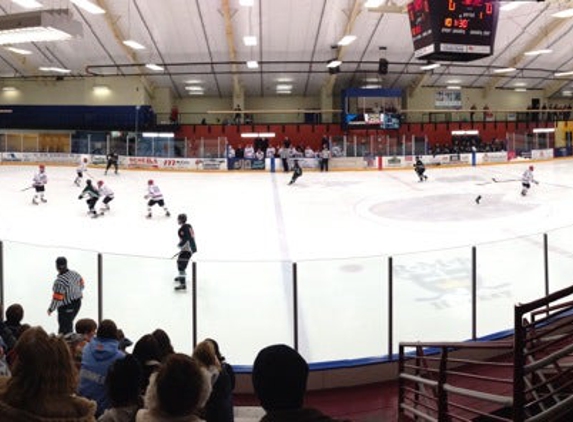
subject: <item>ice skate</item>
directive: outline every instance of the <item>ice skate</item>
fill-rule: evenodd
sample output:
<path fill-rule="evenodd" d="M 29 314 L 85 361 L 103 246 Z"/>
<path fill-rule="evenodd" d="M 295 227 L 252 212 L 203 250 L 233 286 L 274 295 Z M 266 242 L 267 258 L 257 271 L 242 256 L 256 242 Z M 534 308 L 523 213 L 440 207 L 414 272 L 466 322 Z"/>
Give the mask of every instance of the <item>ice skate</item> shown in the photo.
<path fill-rule="evenodd" d="M 39 204 L 36 199 L 37 198 L 33 198 L 32 202 L 34 205 L 38 205 Z"/>
<path fill-rule="evenodd" d="M 167 216 L 165 217 L 170 217 L 171 215 L 169 211 L 166 211 L 165 215 Z"/>
<path fill-rule="evenodd" d="M 186 291 L 186 286 L 185 282 L 182 282 L 182 283 L 174 288 L 175 291 Z"/>
<path fill-rule="evenodd" d="M 152 214 L 150 213 L 149 212 L 146 216 L 146 218 L 151 219 L 152 218 Z"/>
<path fill-rule="evenodd" d="M 424 180 L 427 180 L 428 178 L 428 176 L 426 175 L 424 175 Z"/>
<path fill-rule="evenodd" d="M 480 199 L 481 201 L 482 197 L 481 195 L 478 195 L 475 199 L 476 204 L 480 204 Z"/>
<path fill-rule="evenodd" d="M 47 199 L 46 199 L 42 197 L 41 199 L 40 197 L 41 201 L 41 202 L 46 203 L 47 201 Z"/>

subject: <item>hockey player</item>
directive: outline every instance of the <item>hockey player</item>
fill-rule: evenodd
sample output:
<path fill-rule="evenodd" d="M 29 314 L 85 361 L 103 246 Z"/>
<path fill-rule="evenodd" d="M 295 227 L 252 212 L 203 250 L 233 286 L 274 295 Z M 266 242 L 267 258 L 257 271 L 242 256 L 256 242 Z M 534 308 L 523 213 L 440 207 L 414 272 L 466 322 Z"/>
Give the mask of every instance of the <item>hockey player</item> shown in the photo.
<path fill-rule="evenodd" d="M 144 198 L 149 200 L 147 205 L 148 207 L 148 211 L 147 218 L 152 218 L 152 206 L 158 204 L 165 212 L 165 214 L 168 218 L 170 215 L 170 213 L 166 207 L 164 202 L 164 198 L 162 193 L 158 186 L 154 184 L 154 180 L 148 180 L 148 192 Z"/>
<path fill-rule="evenodd" d="M 47 201 L 44 196 L 45 186 L 48 182 L 47 175 L 45 172 L 45 164 L 40 164 L 38 168 L 38 173 L 34 175 L 32 187 L 33 186 L 36 192 L 34 196 L 32 203 L 38 205 L 40 201 L 46 203 Z"/>
<path fill-rule="evenodd" d="M 80 186 L 83 175 L 87 170 L 87 166 L 88 160 L 87 158 L 82 158 L 84 159 L 81 159 L 79 164 L 76 170 L 77 175 L 75 181 L 74 179 L 74 184 L 79 187 Z"/>
<path fill-rule="evenodd" d="M 531 185 L 532 182 L 538 185 L 538 181 L 535 180 L 533 175 L 534 167 L 535 166 L 531 165 L 525 171 L 522 176 L 522 187 L 521 194 L 522 196 L 526 196 L 529 189 L 530 189 Z"/>
<path fill-rule="evenodd" d="M 100 207 L 99 214 L 102 215 L 106 212 L 110 210 L 109 204 L 114 198 L 114 192 L 110 189 L 108 185 L 104 184 L 104 181 L 101 180 L 97 182 L 99 196 L 102 198 L 102 206 Z"/>
<path fill-rule="evenodd" d="M 107 165 L 104 173 L 106 176 L 108 171 L 113 165 L 115 170 L 115 174 L 118 174 L 118 154 L 114 151 L 112 151 L 106 156 L 107 160 Z"/>
<path fill-rule="evenodd" d="M 178 230 L 179 243 L 178 244 L 180 251 L 177 257 L 177 263 L 178 275 L 174 280 L 180 284 L 174 288 L 177 291 L 182 291 L 186 290 L 186 269 L 193 253 L 197 252 L 197 249 L 193 229 L 191 225 L 187 223 L 187 218 L 186 214 L 178 214 L 178 223 L 180 227 Z"/>
<path fill-rule="evenodd" d="M 88 197 L 87 202 L 89 210 L 88 212 L 93 218 L 97 218 L 98 215 L 95 210 L 95 205 L 99 199 L 100 195 L 97 189 L 93 185 L 91 179 L 87 179 L 86 184 L 82 192 L 77 199 L 82 199 L 86 196 Z"/>
<path fill-rule="evenodd" d="M 424 164 L 421 160 L 419 156 L 417 156 L 416 159 L 414 166 L 415 171 L 419 178 L 419 182 L 423 182 L 423 181 L 427 180 L 427 176 L 424 174 L 426 169 Z"/>
<path fill-rule="evenodd" d="M 298 162 L 298 160 L 294 160 L 293 173 L 292 177 L 288 185 L 291 185 L 295 183 L 298 178 L 302 176 L 303 172 L 303 171 Z"/>

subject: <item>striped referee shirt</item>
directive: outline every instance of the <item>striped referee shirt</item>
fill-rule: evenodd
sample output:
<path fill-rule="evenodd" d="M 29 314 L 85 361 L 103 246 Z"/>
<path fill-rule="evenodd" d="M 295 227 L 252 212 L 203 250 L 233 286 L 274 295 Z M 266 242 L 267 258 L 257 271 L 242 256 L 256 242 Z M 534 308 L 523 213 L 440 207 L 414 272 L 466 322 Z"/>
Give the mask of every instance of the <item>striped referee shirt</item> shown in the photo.
<path fill-rule="evenodd" d="M 67 305 L 74 301 L 82 298 L 82 294 L 84 287 L 84 281 L 80 274 L 72 270 L 67 270 L 66 272 L 58 275 L 54 283 L 52 301 L 48 310 L 51 312 L 61 306 Z"/>

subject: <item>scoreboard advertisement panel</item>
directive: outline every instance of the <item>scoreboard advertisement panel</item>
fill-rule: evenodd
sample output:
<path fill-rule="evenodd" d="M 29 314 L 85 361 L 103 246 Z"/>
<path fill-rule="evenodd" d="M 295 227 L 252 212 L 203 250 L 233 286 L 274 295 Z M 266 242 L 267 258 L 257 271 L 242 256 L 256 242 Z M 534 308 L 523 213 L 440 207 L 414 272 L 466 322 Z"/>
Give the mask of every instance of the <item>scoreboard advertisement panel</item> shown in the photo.
<path fill-rule="evenodd" d="M 463 61 L 471 61 L 492 55 L 494 46 L 499 12 L 499 0 L 415 0 L 407 5 L 415 54 L 417 58 L 424 60 Z"/>

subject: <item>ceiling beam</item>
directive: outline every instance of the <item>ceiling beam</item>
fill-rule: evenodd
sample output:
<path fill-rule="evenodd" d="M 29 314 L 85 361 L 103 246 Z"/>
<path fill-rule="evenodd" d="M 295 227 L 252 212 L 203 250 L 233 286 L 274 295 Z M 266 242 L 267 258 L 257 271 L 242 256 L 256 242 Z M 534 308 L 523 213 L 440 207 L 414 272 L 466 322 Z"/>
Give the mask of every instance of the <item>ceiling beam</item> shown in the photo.
<path fill-rule="evenodd" d="M 236 73 L 237 69 L 237 64 L 235 63 L 237 60 L 237 55 L 235 43 L 235 38 L 233 28 L 232 21 L 234 14 L 231 10 L 229 0 L 222 0 L 221 4 L 224 21 L 226 38 L 228 47 L 229 55 L 230 62 L 232 62 L 231 66 L 232 74 L 233 90 L 234 94 L 240 93 L 241 89 L 238 74 Z"/>

